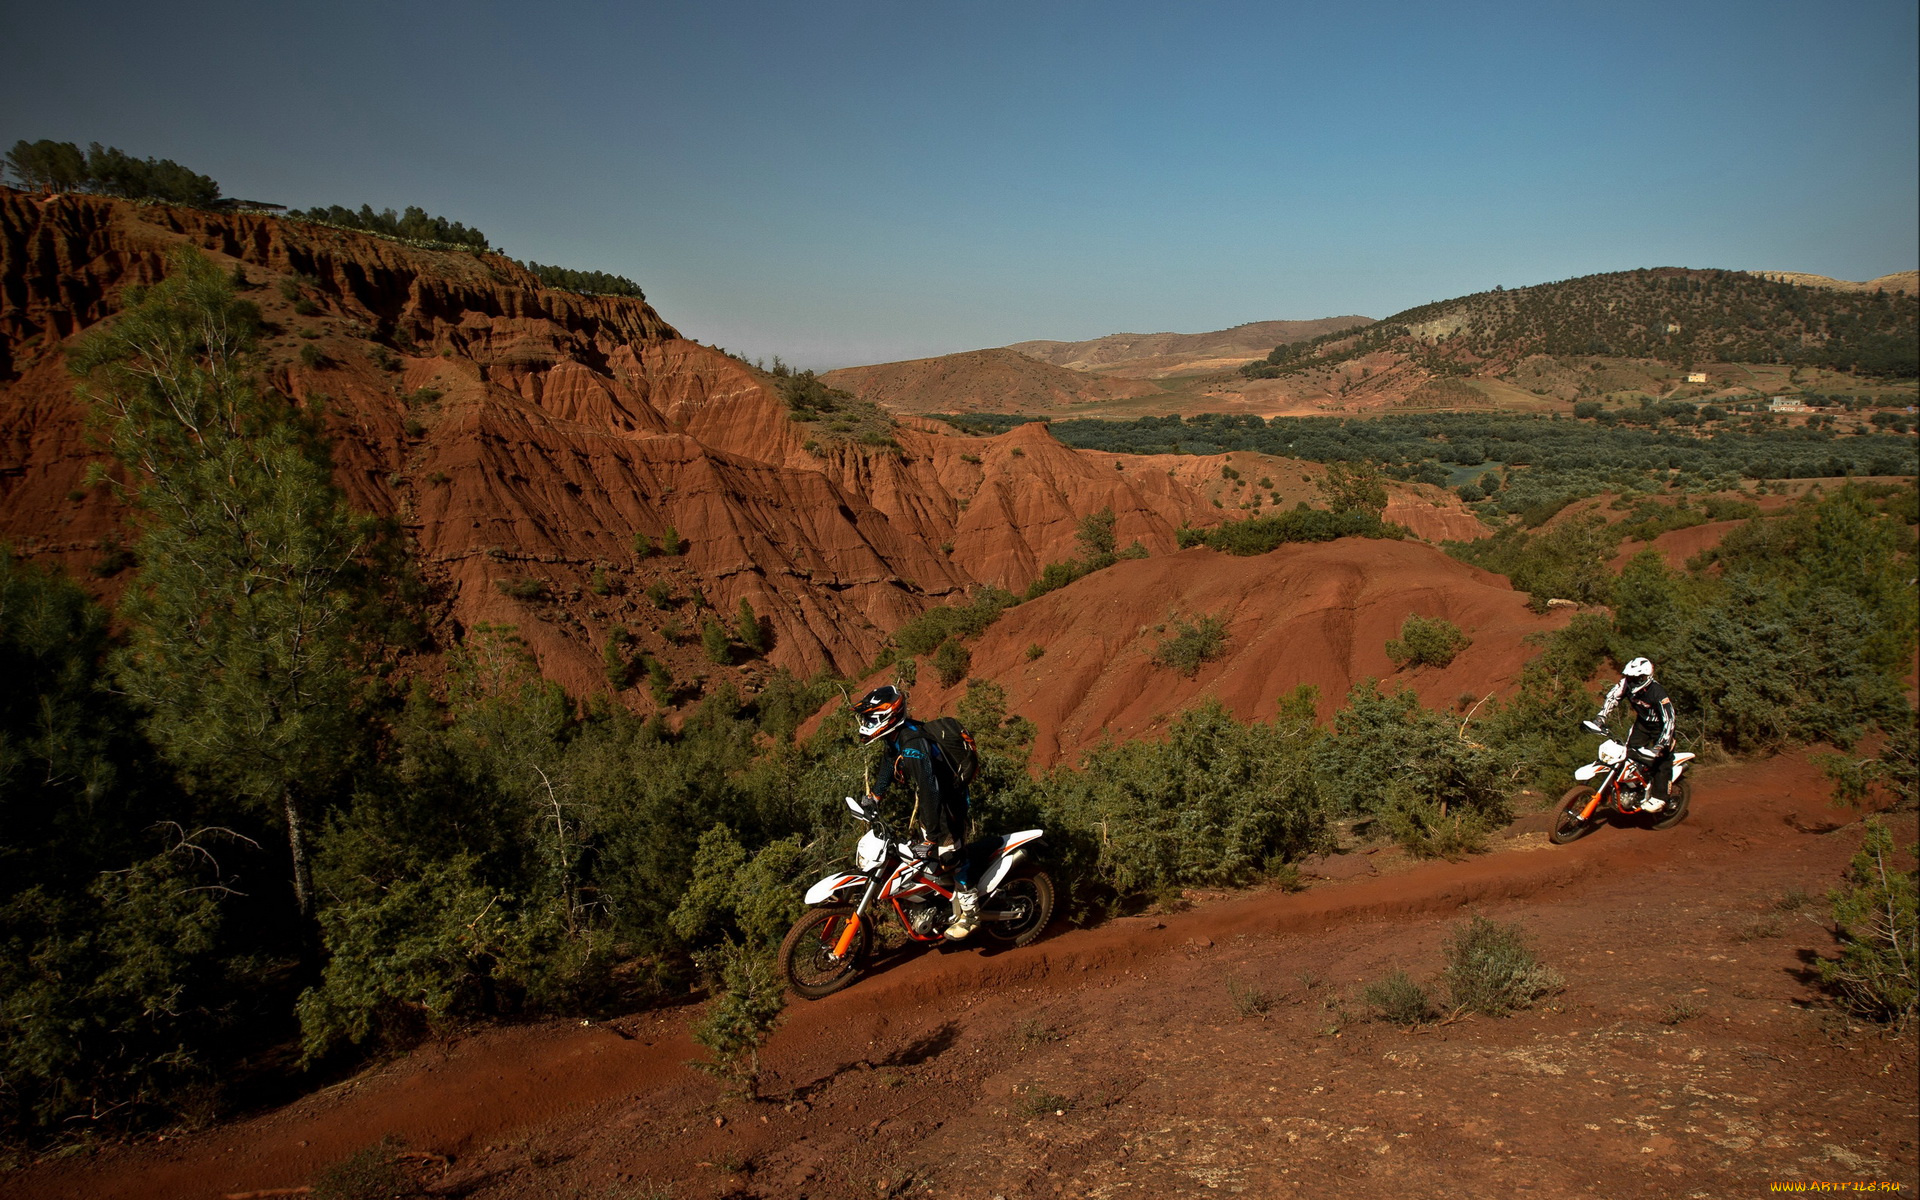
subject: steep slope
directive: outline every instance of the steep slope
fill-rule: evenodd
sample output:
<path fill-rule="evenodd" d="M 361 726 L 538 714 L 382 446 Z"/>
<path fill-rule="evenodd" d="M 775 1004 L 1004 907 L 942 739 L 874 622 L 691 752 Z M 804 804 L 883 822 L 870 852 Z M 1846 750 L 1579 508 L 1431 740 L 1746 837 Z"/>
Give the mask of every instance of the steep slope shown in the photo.
<path fill-rule="evenodd" d="M 1303 340 L 1373 323 L 1371 319 L 1352 315 L 1299 321 L 1268 321 L 1248 323 L 1225 330 L 1194 334 L 1162 333 L 1145 334 L 1119 333 L 1083 341 L 1070 342 L 1039 340 L 1016 343 L 1006 347 L 1029 357 L 1073 370 L 1146 379 L 1236 368 L 1248 358 L 1264 356 L 1274 345 Z"/>
<path fill-rule="evenodd" d="M 972 675 L 995 680 L 1007 690 L 1009 709 L 1033 720 L 1039 728 L 1033 758 L 1040 765 L 1072 760 L 1105 737 L 1121 741 L 1157 734 L 1179 710 L 1215 697 L 1242 719 L 1272 718 L 1275 700 L 1303 683 L 1318 688 L 1322 718 L 1332 717 L 1353 684 L 1369 677 L 1412 687 L 1427 706 L 1448 707 L 1467 694 L 1507 693 L 1534 650 L 1524 639 L 1566 623 L 1564 611 L 1538 616 L 1504 580 L 1419 543 L 1346 539 L 1330 543 L 1284 546 L 1264 556 L 1236 557 L 1201 548 L 1116 565 L 1007 612 L 972 645 Z M 1474 640 L 1447 668 L 1396 672 L 1384 649 L 1407 615 L 1450 619 Z M 1216 616 L 1226 623 L 1225 650 L 1189 679 L 1153 659 L 1176 620 Z M 914 701 L 926 711 L 953 711 L 966 685 L 944 688 L 923 672 Z"/>
<path fill-rule="evenodd" d="M 839 369 L 822 375 L 823 382 L 902 413 L 1041 413 L 1070 410 L 1074 405 L 1159 394 L 1159 387 L 1140 380 L 1103 377 L 1041 362 L 1009 349 L 987 349 L 917 360 Z"/>

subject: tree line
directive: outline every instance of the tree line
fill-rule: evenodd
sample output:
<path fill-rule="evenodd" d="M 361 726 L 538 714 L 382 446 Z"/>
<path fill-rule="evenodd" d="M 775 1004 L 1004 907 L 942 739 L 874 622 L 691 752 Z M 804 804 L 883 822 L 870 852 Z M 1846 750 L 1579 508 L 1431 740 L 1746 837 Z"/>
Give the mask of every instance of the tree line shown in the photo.
<path fill-rule="evenodd" d="M 834 681 L 777 675 L 754 696 L 716 686 L 677 728 L 544 681 L 512 628 L 468 629 L 429 671 L 410 569 L 393 528 L 347 509 L 314 414 L 262 383 L 251 367 L 260 314 L 206 258 L 180 250 L 165 277 L 83 341 L 71 360 L 118 470 L 94 486 L 126 486 L 135 506 L 134 572 L 112 624 L 70 579 L 0 556 L 0 806 L 10 834 L 0 845 L 0 1126 L 9 1140 L 213 1117 L 263 1093 L 327 1080 L 458 1021 L 517 1014 L 614 1012 L 677 998 L 702 985 L 739 998 L 812 877 L 850 849 L 853 833 L 837 798 L 860 792 L 868 762 L 838 710 L 804 740 L 795 731 L 836 692 Z M 978 818 L 985 829 L 1043 825 L 1077 920 L 1124 910 L 1175 888 L 1288 878 L 1294 860 L 1329 846 L 1333 819 L 1368 816 L 1418 853 L 1464 853 L 1507 815 L 1514 780 L 1555 780 L 1587 749 L 1573 722 L 1592 708 L 1583 684 L 1601 662 L 1651 652 L 1683 707 L 1686 736 L 1750 752 L 1818 737 L 1843 746 L 1875 729 L 1912 740 L 1901 680 L 1914 646 L 1912 491 L 1847 489 L 1729 538 L 1713 570 L 1672 572 L 1644 558 L 1619 579 L 1594 582 L 1620 615 L 1585 614 L 1545 647 L 1513 700 L 1462 715 L 1428 709 L 1394 680 L 1357 685 L 1329 727 L 1306 690 L 1247 722 L 1209 705 L 1178 716 L 1166 741 L 1118 744 L 1035 776 L 1025 768 L 1032 731 L 992 680 L 970 679 L 958 711 L 986 752 Z M 902 653 L 964 649 L 1009 597 L 901 630 Z M 1176 622 L 1204 639 L 1164 649 L 1167 670 L 1197 670 L 1228 634 L 1214 613 Z M 1110 522 L 1096 513 L 1081 525 L 1088 570 L 1117 560 Z M 1526 541 L 1510 567 L 1592 549 Z M 1343 491 L 1365 512 L 1377 482 L 1355 472 Z"/>
<path fill-rule="evenodd" d="M 195 172 L 170 159 L 141 159 L 94 141 L 84 152 L 74 143 L 43 139 L 32 142 L 18 140 L 4 157 L 8 173 L 23 189 L 43 191 L 84 191 L 130 199 L 153 199 L 176 204 L 210 208 L 221 200 L 220 188 L 212 178 Z"/>
<path fill-rule="evenodd" d="M 377 211 L 364 203 L 357 211 L 340 205 L 318 206 L 304 210 L 291 210 L 289 216 L 412 241 L 450 244 L 483 251 L 490 248 L 486 235 L 479 230 L 446 218 L 431 215 L 418 206 L 408 206 L 397 215 L 391 207 Z"/>

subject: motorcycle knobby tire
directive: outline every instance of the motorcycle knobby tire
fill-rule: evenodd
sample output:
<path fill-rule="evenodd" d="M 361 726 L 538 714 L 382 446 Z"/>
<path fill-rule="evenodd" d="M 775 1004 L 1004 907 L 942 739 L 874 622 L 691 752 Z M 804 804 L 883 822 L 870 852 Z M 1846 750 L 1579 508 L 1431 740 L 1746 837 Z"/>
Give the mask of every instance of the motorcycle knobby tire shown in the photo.
<path fill-rule="evenodd" d="M 1657 814 L 1648 814 L 1648 828 L 1656 831 L 1669 829 L 1683 822 L 1688 814 L 1691 792 L 1691 779 L 1684 774 L 1671 784 L 1669 790 L 1668 804 L 1665 810 Z"/>
<path fill-rule="evenodd" d="M 1017 910 L 1021 915 L 1011 920 L 989 920 L 981 922 L 981 929 L 996 940 L 1018 947 L 1026 946 L 1037 940 L 1050 922 L 1055 903 L 1055 888 L 1050 876 L 1045 871 L 1035 870 L 1018 874 L 1006 881 L 988 903 L 997 911 Z"/>
<path fill-rule="evenodd" d="M 1569 844 L 1589 834 L 1602 823 L 1605 806 L 1597 809 L 1592 820 L 1580 821 L 1579 815 L 1593 794 L 1591 790 L 1583 786 L 1575 786 L 1564 793 L 1555 809 L 1552 825 L 1549 832 L 1549 841 L 1557 845 Z"/>
<path fill-rule="evenodd" d="M 822 998 L 850 985 L 863 973 L 872 943 L 871 918 L 863 922 L 846 957 L 836 962 L 830 953 L 844 931 L 846 921 L 853 917 L 854 909 L 847 905 L 828 905 L 808 910 L 793 926 L 783 940 L 778 952 L 779 967 L 789 986 L 797 995 L 810 1000 Z"/>

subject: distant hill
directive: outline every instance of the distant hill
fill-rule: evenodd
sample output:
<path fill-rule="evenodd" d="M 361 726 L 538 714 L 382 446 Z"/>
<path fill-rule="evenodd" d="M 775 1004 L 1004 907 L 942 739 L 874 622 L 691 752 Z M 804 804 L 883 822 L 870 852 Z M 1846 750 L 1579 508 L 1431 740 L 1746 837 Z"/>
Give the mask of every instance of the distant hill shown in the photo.
<path fill-rule="evenodd" d="M 1053 365 L 1007 348 L 972 351 L 938 357 L 840 369 L 819 376 L 827 385 L 905 413 L 1036 413 L 1062 410 L 1077 405 L 1159 394 L 1161 389 L 1153 383 L 1131 378 L 1114 378 Z"/>
<path fill-rule="evenodd" d="M 1349 333 L 1332 333 L 1278 346 L 1243 372 L 1251 377 L 1275 377 L 1331 367 L 1371 355 L 1388 355 L 1438 376 L 1498 375 L 1530 355 L 1632 358 L 1682 366 L 1706 362 L 1791 364 L 1882 376 L 1913 377 L 1920 338 L 1920 302 L 1912 293 L 1803 285 L 1736 271 L 1659 268 L 1587 276 L 1533 287 L 1485 292 L 1420 306 Z"/>
<path fill-rule="evenodd" d="M 1047 363 L 1080 371 L 1143 378 L 1233 369 L 1248 358 L 1262 356 L 1275 345 L 1308 339 L 1373 323 L 1371 318 L 1350 315 L 1301 321 L 1261 321 L 1207 333 L 1119 333 L 1089 340 L 1071 342 L 1039 340 L 1016 343 L 1006 348 Z"/>
<path fill-rule="evenodd" d="M 1912 294 L 1920 291 L 1920 271 L 1907 271 L 1885 275 L 1862 282 L 1852 282 L 1809 273 L 1777 271 L 1753 272 L 1765 279 L 1808 287 L 1818 287 L 1846 291 L 1874 291 L 1879 290 Z"/>

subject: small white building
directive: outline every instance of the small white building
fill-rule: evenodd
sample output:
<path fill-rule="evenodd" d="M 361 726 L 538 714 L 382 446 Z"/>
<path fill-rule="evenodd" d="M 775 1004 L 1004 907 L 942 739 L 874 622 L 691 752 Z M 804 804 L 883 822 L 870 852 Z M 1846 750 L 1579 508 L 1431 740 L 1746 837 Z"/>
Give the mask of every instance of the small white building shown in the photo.
<path fill-rule="evenodd" d="M 1773 412 L 1790 413 L 1804 413 L 1814 411 L 1796 397 L 1777 396 L 1769 398 L 1769 410 Z"/>
<path fill-rule="evenodd" d="M 1691 372 L 1686 377 L 1686 382 L 1690 384 L 1704 384 L 1709 381 L 1707 373 L 1703 372 Z"/>

